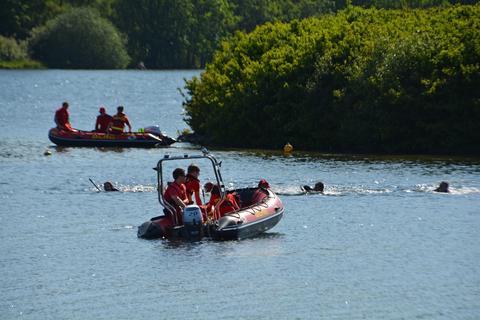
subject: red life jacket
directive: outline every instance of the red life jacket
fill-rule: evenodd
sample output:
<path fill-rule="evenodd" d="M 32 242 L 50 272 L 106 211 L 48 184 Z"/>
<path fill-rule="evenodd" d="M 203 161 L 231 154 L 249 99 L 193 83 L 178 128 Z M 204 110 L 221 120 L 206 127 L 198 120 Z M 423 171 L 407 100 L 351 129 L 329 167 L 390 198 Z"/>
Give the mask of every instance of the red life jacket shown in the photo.
<path fill-rule="evenodd" d="M 187 197 L 190 202 L 192 202 L 192 196 L 194 192 L 195 194 L 195 201 L 198 206 L 202 205 L 202 201 L 201 201 L 199 193 L 200 193 L 200 183 L 199 179 L 198 179 L 193 176 L 187 173 L 185 185 L 186 187 Z"/>
<path fill-rule="evenodd" d="M 238 210 L 239 208 L 235 195 L 231 193 L 227 193 L 225 197 L 221 202 L 219 206 L 214 209 L 219 210 L 220 216 L 224 216 L 228 213 Z"/>
<path fill-rule="evenodd" d="M 57 128 L 64 130 L 71 131 L 73 130 L 69 122 L 69 113 L 67 109 L 62 107 L 56 111 L 54 120 L 57 125 Z"/>
<path fill-rule="evenodd" d="M 129 123 L 129 121 L 126 115 L 122 113 L 118 113 L 114 115 L 111 122 L 112 122 L 111 128 L 110 128 L 113 133 L 123 133 L 124 128 L 125 124 Z"/>
<path fill-rule="evenodd" d="M 109 124 L 112 120 L 112 116 L 111 116 L 107 114 L 102 114 L 98 116 L 97 115 L 96 126 L 95 124 L 95 129 L 97 132 L 101 132 L 106 133 Z"/>
<path fill-rule="evenodd" d="M 258 188 L 253 194 L 251 200 L 251 205 L 254 205 L 261 202 L 266 198 L 268 197 L 268 191 L 262 188 Z"/>
<path fill-rule="evenodd" d="M 177 196 L 178 197 L 182 200 L 186 200 L 186 189 L 184 184 L 178 185 L 177 183 L 173 182 L 169 183 L 164 195 L 164 198 L 166 202 L 167 202 L 175 208 L 177 215 L 177 220 L 179 224 L 183 224 L 182 211 L 182 210 L 173 199 L 173 197 Z"/>

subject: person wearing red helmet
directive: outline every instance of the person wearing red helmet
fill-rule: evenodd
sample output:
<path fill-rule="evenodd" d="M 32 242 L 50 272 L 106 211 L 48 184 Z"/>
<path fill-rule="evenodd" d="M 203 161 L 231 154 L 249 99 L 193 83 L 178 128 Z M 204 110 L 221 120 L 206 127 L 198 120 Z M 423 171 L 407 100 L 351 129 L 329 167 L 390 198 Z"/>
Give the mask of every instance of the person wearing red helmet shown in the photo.
<path fill-rule="evenodd" d="M 99 112 L 101 114 L 97 116 L 95 127 L 95 132 L 103 133 L 107 133 L 108 127 L 110 123 L 112 120 L 112 116 L 111 116 L 106 113 L 106 109 L 104 107 L 100 107 Z"/>
<path fill-rule="evenodd" d="M 258 189 L 253 193 L 251 203 L 253 205 L 262 202 L 267 196 L 268 198 L 268 193 L 267 189 L 271 188 L 270 187 L 269 184 L 265 179 L 261 179 L 258 184 Z"/>

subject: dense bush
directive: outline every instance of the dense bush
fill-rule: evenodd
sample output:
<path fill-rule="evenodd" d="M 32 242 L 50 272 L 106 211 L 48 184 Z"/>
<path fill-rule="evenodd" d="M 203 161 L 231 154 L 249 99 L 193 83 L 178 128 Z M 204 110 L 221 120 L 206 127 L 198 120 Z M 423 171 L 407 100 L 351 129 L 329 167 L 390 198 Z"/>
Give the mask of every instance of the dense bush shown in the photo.
<path fill-rule="evenodd" d="M 22 60 L 27 58 L 27 54 L 25 46 L 23 43 L 19 44 L 15 39 L 0 36 L 0 61 L 7 61 Z"/>
<path fill-rule="evenodd" d="M 128 64 L 129 58 L 125 48 L 125 42 L 120 34 L 111 23 L 98 15 L 95 10 L 84 8 L 76 8 L 62 14 L 50 21 L 44 26 L 34 30 L 30 43 L 30 48 L 32 57 L 46 64 L 47 66 L 57 68 L 102 68 L 106 69 L 123 68 Z"/>
<path fill-rule="evenodd" d="M 480 45 L 480 5 L 417 10 L 385 10 L 349 8 L 334 15 L 308 19 L 299 22 L 268 24 L 249 34 L 237 33 L 234 38 L 226 42 L 200 77 L 186 82 L 186 88 L 190 97 L 185 103 L 188 123 L 196 133 L 208 137 L 212 144 L 236 147 L 280 147 L 288 140 L 297 148 L 339 152 L 480 153 Z"/>
<path fill-rule="evenodd" d="M 142 61 L 149 68 L 159 69 L 170 68 L 203 68 L 206 62 L 211 61 L 213 54 L 223 39 L 230 37 L 236 31 L 250 32 L 258 26 L 268 22 L 284 22 L 333 13 L 350 5 L 391 9 L 426 8 L 434 6 L 447 6 L 453 4 L 477 4 L 480 0 L 267 0 L 138 0 L 134 1 L 128 0 L 2 0 L 0 7 L 0 35 L 23 41 L 30 36 L 32 29 L 43 25 L 48 21 L 76 7 L 87 7 L 95 9 L 101 16 L 114 24 L 128 39 L 127 50 L 135 65 Z M 61 64 L 68 68 L 72 64 Z M 106 32 L 110 32 L 111 27 L 107 27 Z"/>

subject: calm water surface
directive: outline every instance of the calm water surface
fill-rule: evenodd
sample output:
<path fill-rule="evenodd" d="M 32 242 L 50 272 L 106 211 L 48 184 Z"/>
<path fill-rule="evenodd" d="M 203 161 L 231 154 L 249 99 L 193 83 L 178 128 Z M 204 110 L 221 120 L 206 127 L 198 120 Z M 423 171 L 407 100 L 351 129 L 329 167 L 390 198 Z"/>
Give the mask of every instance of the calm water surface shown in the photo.
<path fill-rule="evenodd" d="M 55 110 L 64 99 L 70 102 L 71 123 L 77 128 L 93 129 L 99 105 L 104 104 L 110 112 L 119 104 L 124 105 L 134 128 L 157 124 L 172 137 L 185 126 L 178 88 L 183 86 L 183 79 L 198 75 L 197 71 L 140 72 L 136 71 L 0 71 L 0 273 L 0 319 L 358 319 L 480 319 L 480 163 L 479 159 L 358 157 L 299 154 L 289 157 L 273 152 L 233 151 L 212 151 L 222 163 L 224 179 L 229 187 L 251 186 L 264 177 L 281 196 L 286 208 L 286 215 L 279 225 L 263 236 L 248 240 L 227 242 L 173 243 L 165 240 L 147 241 L 136 238 L 136 226 L 160 212 L 155 189 L 155 172 L 151 169 L 164 154 L 177 155 L 198 153 L 197 147 L 187 144 L 176 144 L 169 148 L 146 150 L 115 150 L 53 147 L 47 136 Z M 326 195 L 299 195 L 299 185 L 315 183 L 318 179 L 326 183 Z M 96 191 L 88 178 L 100 182 L 112 180 L 123 192 L 110 194 Z M 436 194 L 431 190 L 442 180 L 450 181 L 452 194 Z M 200 177 L 205 181 L 212 177 L 206 168 Z M 52 156 L 43 156 L 45 150 L 51 150 Z"/>

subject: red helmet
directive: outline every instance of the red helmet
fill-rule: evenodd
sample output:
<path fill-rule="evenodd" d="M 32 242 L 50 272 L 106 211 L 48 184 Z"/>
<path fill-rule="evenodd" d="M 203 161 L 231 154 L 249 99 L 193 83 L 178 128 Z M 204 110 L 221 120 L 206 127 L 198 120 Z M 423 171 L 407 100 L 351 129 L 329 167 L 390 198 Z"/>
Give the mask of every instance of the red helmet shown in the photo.
<path fill-rule="evenodd" d="M 266 189 L 270 188 L 269 184 L 265 179 L 261 179 L 258 184 L 259 189 L 260 188 L 264 188 Z"/>

